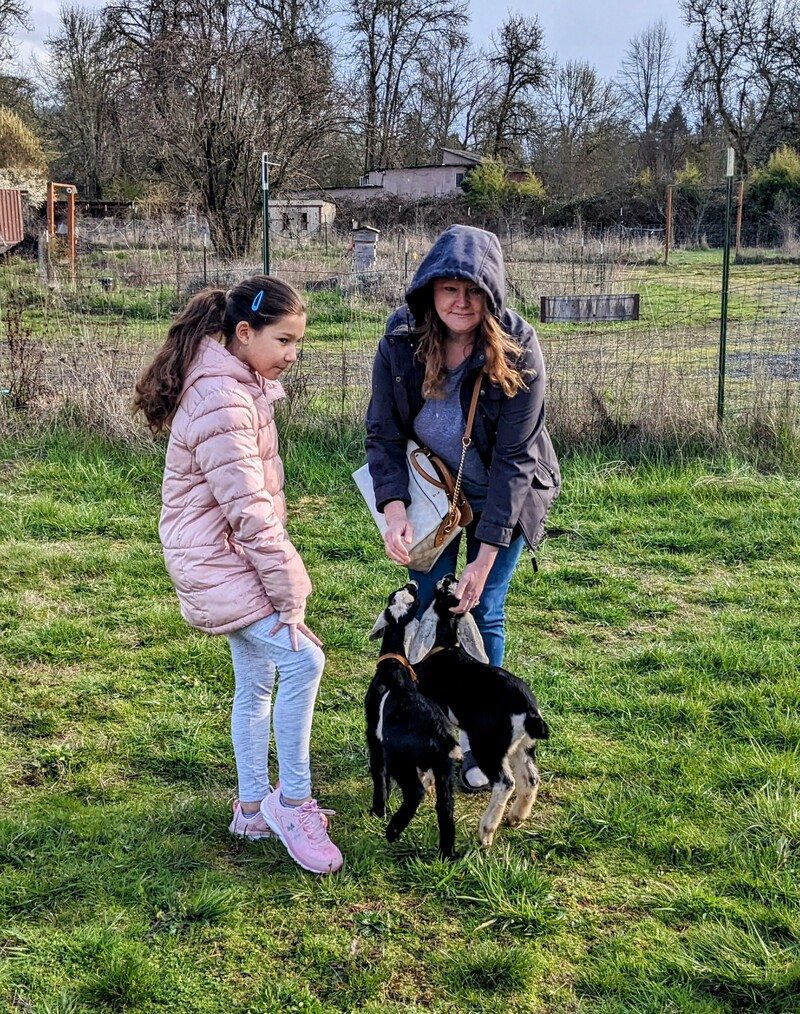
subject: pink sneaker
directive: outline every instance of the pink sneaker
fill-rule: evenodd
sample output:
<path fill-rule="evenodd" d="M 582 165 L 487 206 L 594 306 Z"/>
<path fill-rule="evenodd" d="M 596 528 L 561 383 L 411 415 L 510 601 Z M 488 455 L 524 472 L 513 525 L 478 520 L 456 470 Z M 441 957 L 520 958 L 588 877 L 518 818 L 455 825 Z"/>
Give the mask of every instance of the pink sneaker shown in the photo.
<path fill-rule="evenodd" d="M 334 873 L 343 866 L 342 854 L 328 836 L 326 814 L 334 814 L 332 810 L 322 810 L 316 801 L 312 799 L 297 807 L 285 807 L 280 800 L 280 791 L 276 789 L 261 803 L 261 812 L 268 826 L 284 844 L 292 858 L 304 869 L 317 873 Z"/>
<path fill-rule="evenodd" d="M 230 833 L 237 837 L 254 840 L 272 838 L 273 835 L 261 812 L 257 811 L 256 815 L 248 819 L 242 813 L 239 800 L 235 800 L 233 804 L 233 818 L 229 826 Z"/>

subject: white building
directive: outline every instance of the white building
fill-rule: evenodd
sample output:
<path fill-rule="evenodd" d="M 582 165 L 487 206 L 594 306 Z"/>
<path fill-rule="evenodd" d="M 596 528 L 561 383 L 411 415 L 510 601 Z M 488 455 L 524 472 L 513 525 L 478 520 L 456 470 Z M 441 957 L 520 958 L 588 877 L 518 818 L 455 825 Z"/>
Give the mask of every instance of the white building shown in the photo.
<path fill-rule="evenodd" d="M 388 195 L 414 199 L 427 196 L 441 196 L 461 192 L 467 170 L 481 163 L 481 156 L 471 152 L 442 148 L 442 163 L 437 164 L 373 170 L 360 178 L 359 186 L 322 188 L 325 196 L 334 200 L 338 198 L 351 198 L 367 200 Z"/>
<path fill-rule="evenodd" d="M 336 209 L 334 204 L 324 199 L 297 194 L 292 196 L 270 199 L 269 206 L 270 234 L 274 237 L 296 238 L 315 235 L 325 225 L 332 224 L 335 218 Z"/>

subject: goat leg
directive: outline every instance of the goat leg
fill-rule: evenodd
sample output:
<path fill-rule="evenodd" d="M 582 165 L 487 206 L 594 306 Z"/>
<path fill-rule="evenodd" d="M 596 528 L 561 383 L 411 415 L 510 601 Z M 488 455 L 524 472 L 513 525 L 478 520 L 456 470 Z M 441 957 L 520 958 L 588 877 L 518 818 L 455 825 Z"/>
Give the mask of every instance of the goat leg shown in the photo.
<path fill-rule="evenodd" d="M 416 774 L 416 767 L 410 772 L 408 777 L 395 778 L 402 792 L 403 800 L 400 806 L 389 822 L 386 832 L 387 841 L 392 842 L 398 839 L 415 814 L 425 795 L 425 790 Z"/>
<path fill-rule="evenodd" d="M 517 826 L 527 819 L 537 798 L 540 781 L 539 773 L 535 763 L 535 746 L 526 749 L 521 746 L 512 758 L 512 766 L 517 789 L 517 797 L 506 817 L 506 822 L 511 826 Z"/>
<path fill-rule="evenodd" d="M 439 832 L 439 852 L 441 857 L 445 859 L 452 859 L 456 858 L 455 845 L 455 836 L 456 832 L 454 816 L 454 800 L 452 778 L 452 766 L 449 762 L 445 767 L 434 772 L 436 789 L 436 809 Z"/>
<path fill-rule="evenodd" d="M 504 759 L 501 772 L 498 780 L 492 782 L 492 792 L 488 806 L 481 818 L 479 828 L 479 839 L 482 846 L 486 848 L 491 847 L 495 834 L 504 814 L 507 803 L 514 789 L 515 782 L 507 760 Z"/>
<path fill-rule="evenodd" d="M 369 752 L 369 763 L 373 784 L 373 798 L 371 812 L 378 817 L 384 817 L 388 800 L 389 788 L 389 778 L 387 773 L 383 746 L 377 738 L 368 733 L 367 737 Z"/>

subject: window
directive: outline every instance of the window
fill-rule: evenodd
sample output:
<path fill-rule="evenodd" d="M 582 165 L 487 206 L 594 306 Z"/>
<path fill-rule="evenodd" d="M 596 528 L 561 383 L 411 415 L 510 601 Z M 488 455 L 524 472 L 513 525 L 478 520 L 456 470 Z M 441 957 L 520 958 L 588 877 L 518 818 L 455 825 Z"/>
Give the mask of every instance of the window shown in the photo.
<path fill-rule="evenodd" d="M 290 231 L 290 217 L 288 212 L 283 212 L 282 219 L 282 231 Z"/>
<path fill-rule="evenodd" d="M 359 181 L 359 186 L 365 186 L 369 185 L 369 174 L 360 176 Z"/>
<path fill-rule="evenodd" d="M 302 212 L 300 217 L 301 221 L 301 229 L 305 231 L 308 229 L 308 213 Z"/>
<path fill-rule="evenodd" d="M 460 172 L 455 174 L 455 185 L 459 188 L 463 188 L 463 185 L 465 177 L 465 172 Z"/>

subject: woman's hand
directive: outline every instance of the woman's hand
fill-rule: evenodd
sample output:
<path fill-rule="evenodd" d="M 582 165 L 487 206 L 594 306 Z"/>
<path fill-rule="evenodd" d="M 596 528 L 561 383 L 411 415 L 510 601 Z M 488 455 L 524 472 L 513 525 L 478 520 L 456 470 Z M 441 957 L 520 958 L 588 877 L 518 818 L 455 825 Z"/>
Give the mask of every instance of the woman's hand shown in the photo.
<path fill-rule="evenodd" d="M 478 604 L 486 582 L 495 560 L 498 551 L 497 547 L 482 543 L 476 559 L 462 570 L 459 581 L 454 593 L 459 599 L 459 606 L 452 607 L 450 611 L 456 614 L 463 614 L 470 611 Z"/>
<path fill-rule="evenodd" d="M 413 529 L 407 518 L 405 506 L 402 501 L 391 501 L 384 507 L 384 517 L 388 526 L 384 536 L 384 544 L 387 557 L 400 565 L 407 566 L 410 561 L 410 557 L 407 546 L 411 544 L 413 537 Z"/>
<path fill-rule="evenodd" d="M 310 629 L 304 622 L 285 624 L 278 620 L 275 626 L 270 632 L 269 636 L 274 637 L 281 630 L 285 628 L 289 631 L 290 640 L 293 651 L 299 651 L 299 642 L 298 631 L 300 632 L 314 644 L 319 647 L 323 646 L 322 642 Z"/>

